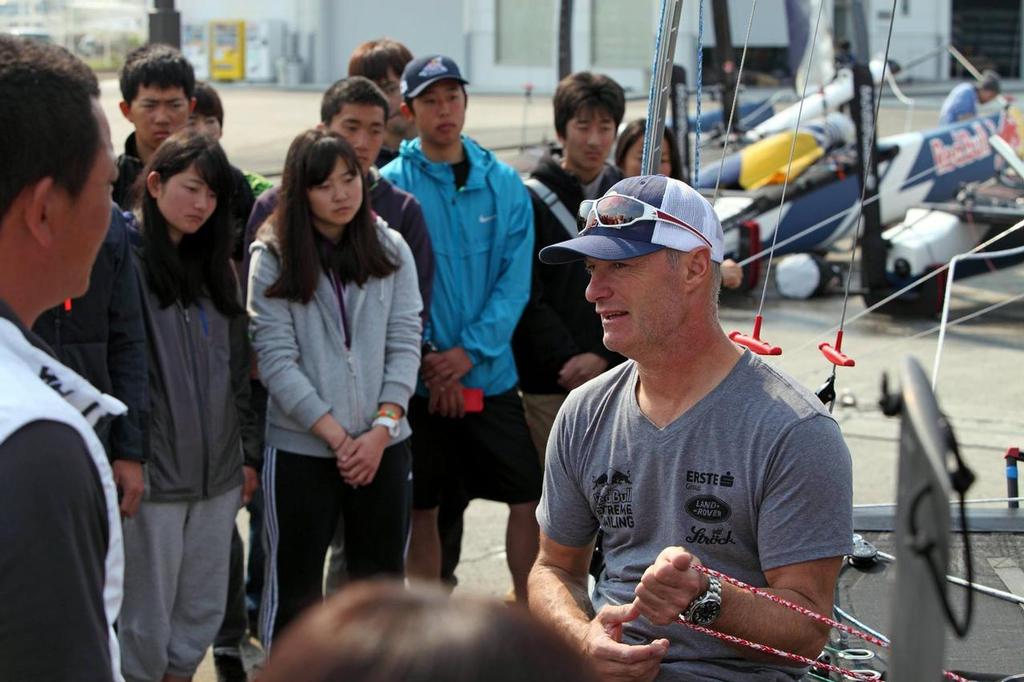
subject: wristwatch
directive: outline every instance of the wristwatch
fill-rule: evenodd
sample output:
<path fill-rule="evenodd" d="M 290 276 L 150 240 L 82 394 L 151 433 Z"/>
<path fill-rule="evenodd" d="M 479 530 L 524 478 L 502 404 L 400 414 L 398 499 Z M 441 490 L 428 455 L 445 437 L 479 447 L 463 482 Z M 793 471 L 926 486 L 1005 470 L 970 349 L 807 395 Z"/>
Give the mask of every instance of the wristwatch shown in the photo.
<path fill-rule="evenodd" d="M 709 584 L 707 590 L 693 600 L 681 615 L 682 621 L 702 626 L 707 626 L 713 623 L 720 615 L 722 599 L 721 594 L 721 583 L 717 577 L 709 576 Z"/>
<path fill-rule="evenodd" d="M 372 427 L 383 426 L 386 428 L 389 437 L 394 438 L 398 437 L 400 433 L 400 424 L 398 420 L 392 417 L 380 415 L 372 421 Z"/>

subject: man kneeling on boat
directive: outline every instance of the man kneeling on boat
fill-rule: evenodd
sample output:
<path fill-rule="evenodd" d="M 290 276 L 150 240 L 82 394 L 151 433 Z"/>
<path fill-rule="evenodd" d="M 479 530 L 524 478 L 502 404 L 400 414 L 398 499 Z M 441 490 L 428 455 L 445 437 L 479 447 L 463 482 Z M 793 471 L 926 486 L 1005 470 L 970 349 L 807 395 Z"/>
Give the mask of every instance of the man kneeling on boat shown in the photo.
<path fill-rule="evenodd" d="M 530 607 L 573 639 L 606 679 L 669 680 L 796 680 L 807 670 L 786 659 L 766 656 L 735 640 L 746 640 L 815 658 L 829 635 L 826 626 L 707 572 L 705 567 L 821 614 L 829 614 L 842 556 L 850 551 L 852 532 L 851 458 L 837 425 L 814 395 L 749 352 L 740 350 L 723 334 L 717 316 L 723 230 L 710 204 L 685 183 L 661 176 L 639 176 L 620 181 L 602 198 L 580 206 L 586 225 L 577 237 L 542 249 L 540 258 L 551 265 L 584 258 L 592 279 L 585 293 L 601 318 L 605 345 L 630 359 L 570 393 L 555 422 L 547 447 L 544 490 L 537 514 L 541 529 L 540 553 L 529 578 Z M 587 571 L 598 532 L 605 562 L 592 595 L 587 594 Z"/>

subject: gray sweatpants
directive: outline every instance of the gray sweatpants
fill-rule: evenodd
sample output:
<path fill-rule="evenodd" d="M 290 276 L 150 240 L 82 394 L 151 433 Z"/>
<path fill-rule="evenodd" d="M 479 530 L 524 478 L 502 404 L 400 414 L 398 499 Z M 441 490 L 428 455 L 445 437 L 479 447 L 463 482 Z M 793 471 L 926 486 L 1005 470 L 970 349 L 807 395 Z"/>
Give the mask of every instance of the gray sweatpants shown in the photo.
<path fill-rule="evenodd" d="M 227 591 L 231 534 L 240 505 L 241 486 L 209 499 L 187 502 L 143 502 L 135 516 L 124 521 L 125 570 L 124 599 L 117 629 L 122 653 L 122 670 L 127 682 L 157 682 L 166 674 L 187 677 L 193 675 L 214 639 L 223 619 Z"/>

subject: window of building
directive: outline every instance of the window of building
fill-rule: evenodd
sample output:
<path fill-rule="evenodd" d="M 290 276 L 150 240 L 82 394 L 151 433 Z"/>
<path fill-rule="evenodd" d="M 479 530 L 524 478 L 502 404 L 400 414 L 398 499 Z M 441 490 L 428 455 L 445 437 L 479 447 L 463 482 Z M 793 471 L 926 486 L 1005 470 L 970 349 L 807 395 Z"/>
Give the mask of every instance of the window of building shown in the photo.
<path fill-rule="evenodd" d="M 627 3 L 620 0 L 593 0 L 591 11 L 592 22 L 591 39 L 591 62 L 598 67 L 621 68 L 639 68 L 650 67 L 656 28 L 655 14 L 653 10 L 653 0 L 631 0 Z"/>
<path fill-rule="evenodd" d="M 553 66 L 554 60 L 556 32 L 555 25 L 555 0 L 530 0 L 526 2 L 519 0 L 496 0 L 495 25 L 496 47 L 496 63 L 503 65 L 526 66 Z"/>

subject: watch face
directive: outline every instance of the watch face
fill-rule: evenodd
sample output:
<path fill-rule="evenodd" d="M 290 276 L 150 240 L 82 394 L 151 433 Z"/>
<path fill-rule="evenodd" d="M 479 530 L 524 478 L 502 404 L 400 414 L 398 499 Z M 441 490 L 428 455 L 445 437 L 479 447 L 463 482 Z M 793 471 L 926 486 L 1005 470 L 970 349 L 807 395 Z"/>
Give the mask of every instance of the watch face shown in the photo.
<path fill-rule="evenodd" d="M 706 625 L 715 621 L 720 613 L 721 607 L 720 602 L 713 600 L 707 600 L 695 606 L 692 617 L 692 622 L 699 625 Z"/>

